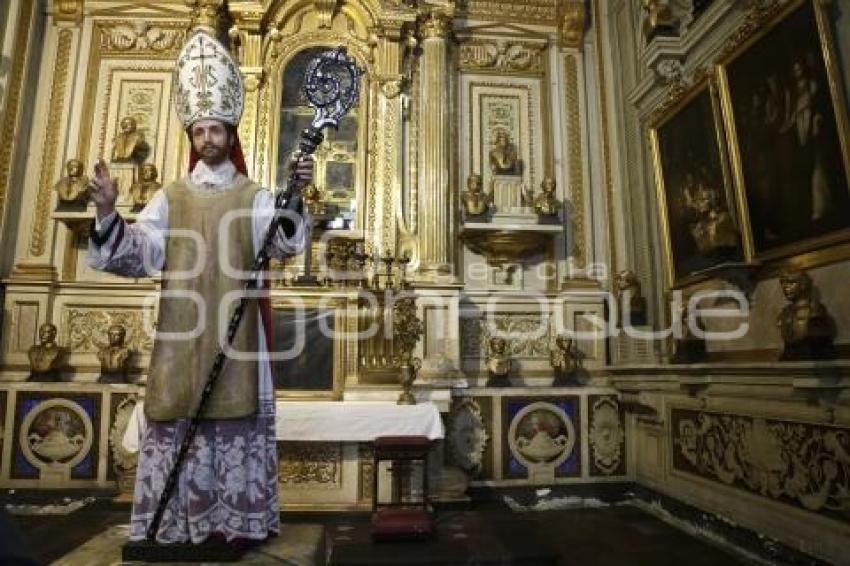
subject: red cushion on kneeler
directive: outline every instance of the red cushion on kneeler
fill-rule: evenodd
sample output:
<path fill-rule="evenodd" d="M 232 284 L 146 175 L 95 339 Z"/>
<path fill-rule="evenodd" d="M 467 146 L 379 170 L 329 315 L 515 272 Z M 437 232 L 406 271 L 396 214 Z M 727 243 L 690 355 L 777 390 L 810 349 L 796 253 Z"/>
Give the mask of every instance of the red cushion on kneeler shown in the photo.
<path fill-rule="evenodd" d="M 371 519 L 371 537 L 376 541 L 420 540 L 430 537 L 434 530 L 434 523 L 429 513 L 420 509 L 382 508 L 373 513 Z"/>

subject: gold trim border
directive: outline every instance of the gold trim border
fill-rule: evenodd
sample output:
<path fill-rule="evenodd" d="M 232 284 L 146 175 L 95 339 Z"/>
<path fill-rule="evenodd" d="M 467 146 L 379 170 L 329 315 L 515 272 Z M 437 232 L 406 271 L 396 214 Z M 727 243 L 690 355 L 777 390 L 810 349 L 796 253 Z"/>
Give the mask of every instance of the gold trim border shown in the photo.
<path fill-rule="evenodd" d="M 50 198 L 58 148 L 58 140 L 65 95 L 73 33 L 70 29 L 62 29 L 59 34 L 54 70 L 55 80 L 50 94 L 48 117 L 46 127 L 46 137 L 43 149 L 38 189 L 36 200 L 34 229 L 30 245 L 30 253 L 35 256 L 40 256 L 44 254 L 49 222 L 49 212 Z"/>
<path fill-rule="evenodd" d="M 573 243 L 572 250 L 567 250 L 568 258 L 573 251 L 577 266 L 580 270 L 586 266 L 586 247 L 584 194 L 581 126 L 578 75 L 578 66 L 574 55 L 568 54 L 564 60 L 565 84 L 566 89 L 568 161 L 569 167 L 568 177 L 570 196 L 574 216 L 572 220 L 574 227 L 571 236 Z"/>
<path fill-rule="evenodd" d="M 3 221 L 6 201 L 10 184 L 12 154 L 19 118 L 22 108 L 20 103 L 25 65 L 30 55 L 27 51 L 33 16 L 32 0 L 24 0 L 21 15 L 21 20 L 17 26 L 17 35 L 14 48 L 14 61 L 7 87 L 6 104 L 4 109 L 2 130 L 0 130 L 0 225 Z"/>
<path fill-rule="evenodd" d="M 713 123 L 716 135 L 714 140 L 718 145 L 725 184 L 729 182 L 726 165 L 724 141 L 722 134 L 722 118 L 719 114 L 709 79 L 701 79 L 688 86 L 676 83 L 672 87 L 662 111 L 654 116 L 650 124 L 648 133 L 650 141 L 653 173 L 655 177 L 656 196 L 664 256 L 665 283 L 668 289 L 680 288 L 706 278 L 696 277 L 691 274 L 682 275 L 677 273 L 675 267 L 675 260 L 672 248 L 672 239 L 669 221 L 667 191 L 664 175 L 658 130 L 674 119 L 691 103 L 704 94 L 708 95 L 712 107 Z M 729 196 L 728 186 L 724 186 L 724 195 Z M 727 204 L 731 207 L 735 204 L 731 201 Z"/>

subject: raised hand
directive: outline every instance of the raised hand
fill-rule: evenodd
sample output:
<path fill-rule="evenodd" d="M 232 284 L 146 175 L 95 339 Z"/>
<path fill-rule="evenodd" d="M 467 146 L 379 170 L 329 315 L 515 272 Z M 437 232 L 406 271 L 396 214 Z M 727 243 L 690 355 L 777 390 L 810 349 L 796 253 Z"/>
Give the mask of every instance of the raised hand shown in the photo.
<path fill-rule="evenodd" d="M 95 205 L 98 217 L 101 218 L 111 213 L 115 208 L 115 204 L 118 195 L 115 181 L 110 177 L 108 167 L 101 157 L 94 167 L 94 175 L 90 180 L 86 189 L 88 197 Z"/>

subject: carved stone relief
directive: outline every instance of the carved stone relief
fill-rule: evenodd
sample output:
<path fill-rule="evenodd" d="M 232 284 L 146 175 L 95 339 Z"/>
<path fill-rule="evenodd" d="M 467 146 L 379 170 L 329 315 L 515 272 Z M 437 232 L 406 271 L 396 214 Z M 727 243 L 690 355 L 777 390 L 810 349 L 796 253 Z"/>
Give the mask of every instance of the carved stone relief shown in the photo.
<path fill-rule="evenodd" d="M 338 443 L 313 443 L 285 442 L 279 444 L 279 464 L 278 469 L 279 483 L 284 486 L 292 486 L 336 489 L 341 486 L 342 445 Z"/>
<path fill-rule="evenodd" d="M 106 311 L 98 309 L 78 308 L 70 308 L 62 311 L 60 327 L 60 342 L 68 347 L 72 353 L 95 353 L 108 344 L 107 330 L 111 325 L 119 324 L 125 327 L 127 331 L 125 343 L 130 349 L 145 353 L 151 352 L 153 345 L 152 334 L 144 327 L 152 325 L 152 321 L 145 322 L 145 313 L 140 310 L 122 310 Z"/>
<path fill-rule="evenodd" d="M 806 509 L 832 515 L 846 521 L 850 503 L 847 495 L 850 491 L 850 429 L 846 428 L 774 419 L 673 408 L 671 412 L 671 444 L 673 448 L 673 469 L 702 477 L 732 487 Z"/>
<path fill-rule="evenodd" d="M 489 319 L 479 318 L 462 318 L 460 322 L 461 340 L 461 357 L 466 358 L 474 358 L 481 357 L 491 336 L 498 334 L 507 338 L 509 343 L 509 353 L 512 358 L 539 359 L 548 359 L 550 338 L 550 317 L 547 313 L 534 314 L 498 315 Z"/>
<path fill-rule="evenodd" d="M 590 449 L 590 465 L 591 475 L 620 475 L 625 474 L 625 431 L 618 400 L 615 396 L 589 396 L 588 401 L 590 412 L 588 437 Z"/>
<path fill-rule="evenodd" d="M 521 72 L 540 73 L 544 71 L 545 60 L 543 54 L 547 44 L 540 44 L 500 40 L 474 40 L 464 43 L 460 46 L 458 64 L 461 71 L 468 71 L 489 70 L 503 72 Z"/>
<path fill-rule="evenodd" d="M 473 399 L 462 399 L 452 410 L 449 417 L 447 438 L 452 461 L 469 474 L 477 475 L 481 471 L 483 464 L 483 457 L 489 438 L 485 426 L 480 405 Z"/>

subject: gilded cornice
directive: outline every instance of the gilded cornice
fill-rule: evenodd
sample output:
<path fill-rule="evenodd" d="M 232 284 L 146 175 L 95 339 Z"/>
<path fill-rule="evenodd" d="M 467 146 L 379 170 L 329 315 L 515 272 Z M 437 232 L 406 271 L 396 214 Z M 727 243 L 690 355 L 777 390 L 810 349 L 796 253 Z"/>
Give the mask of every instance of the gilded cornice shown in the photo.
<path fill-rule="evenodd" d="M 458 64 L 460 69 L 466 71 L 477 71 L 484 70 L 504 72 L 517 72 L 542 73 L 545 69 L 545 60 L 543 54 L 547 46 L 545 43 L 539 43 L 499 40 L 481 39 L 464 42 L 460 46 Z"/>
<path fill-rule="evenodd" d="M 764 0 L 761 2 L 755 2 L 751 4 L 745 15 L 744 21 L 726 41 L 721 50 L 719 58 L 723 59 L 735 51 L 743 44 L 753 37 L 753 35 L 767 23 L 773 19 L 780 10 L 786 8 L 786 4 L 777 0 Z"/>
<path fill-rule="evenodd" d="M 519 1 L 489 0 L 467 0 L 466 9 L 458 11 L 468 17 L 472 18 L 513 23 L 527 23 L 553 25 L 557 24 L 558 8 L 558 0 L 523 0 Z"/>

